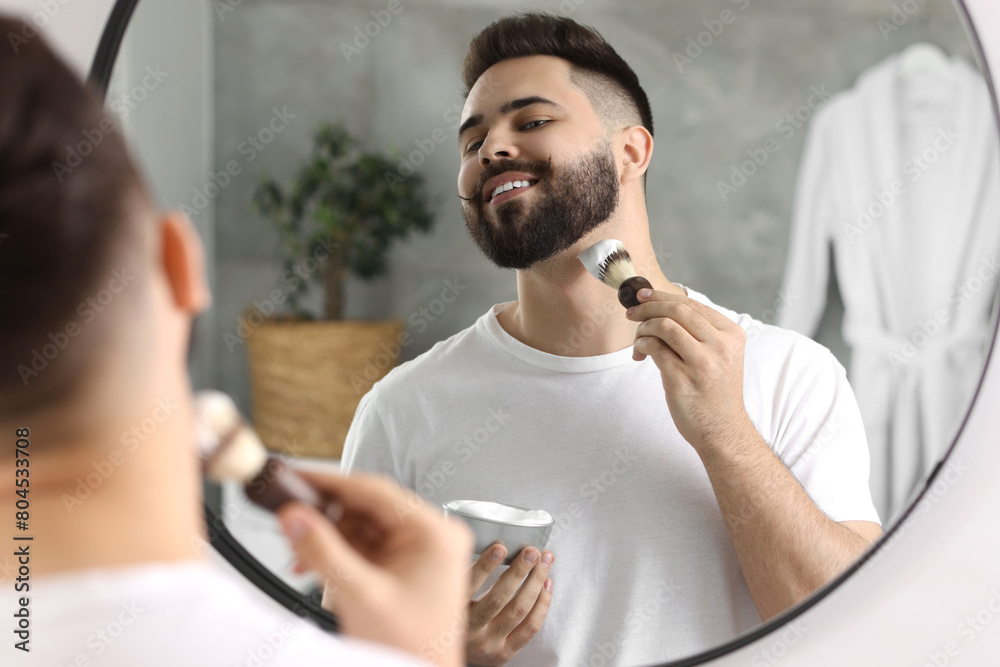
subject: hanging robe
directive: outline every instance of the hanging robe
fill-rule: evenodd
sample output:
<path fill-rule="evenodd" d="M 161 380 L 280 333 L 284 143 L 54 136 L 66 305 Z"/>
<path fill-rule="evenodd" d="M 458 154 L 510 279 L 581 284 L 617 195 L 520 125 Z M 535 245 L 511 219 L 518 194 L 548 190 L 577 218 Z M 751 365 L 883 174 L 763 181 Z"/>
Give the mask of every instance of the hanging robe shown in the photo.
<path fill-rule="evenodd" d="M 813 118 L 799 169 L 783 288 L 787 304 L 777 324 L 813 336 L 824 311 L 832 244 L 834 269 L 845 307 L 842 334 L 852 351 L 848 375 L 862 411 L 871 457 L 870 483 L 874 501 L 885 526 L 904 507 L 911 493 L 954 439 L 978 383 L 991 330 L 990 314 L 996 289 L 1000 243 L 1000 174 L 997 133 L 989 94 L 981 75 L 961 57 L 952 57 L 943 71 L 906 72 L 895 54 L 861 74 L 854 88 L 831 97 Z"/>

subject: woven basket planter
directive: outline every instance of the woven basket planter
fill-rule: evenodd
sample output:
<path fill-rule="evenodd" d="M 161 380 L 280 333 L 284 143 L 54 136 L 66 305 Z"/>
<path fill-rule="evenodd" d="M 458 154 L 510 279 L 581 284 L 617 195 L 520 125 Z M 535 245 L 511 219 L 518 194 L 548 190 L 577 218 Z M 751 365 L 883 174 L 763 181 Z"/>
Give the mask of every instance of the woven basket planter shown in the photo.
<path fill-rule="evenodd" d="M 268 320 L 246 338 L 252 395 L 254 427 L 267 448 L 273 451 L 307 457 L 340 458 L 347 433 L 361 397 L 398 362 L 404 320 L 366 321 L 320 321 Z"/>

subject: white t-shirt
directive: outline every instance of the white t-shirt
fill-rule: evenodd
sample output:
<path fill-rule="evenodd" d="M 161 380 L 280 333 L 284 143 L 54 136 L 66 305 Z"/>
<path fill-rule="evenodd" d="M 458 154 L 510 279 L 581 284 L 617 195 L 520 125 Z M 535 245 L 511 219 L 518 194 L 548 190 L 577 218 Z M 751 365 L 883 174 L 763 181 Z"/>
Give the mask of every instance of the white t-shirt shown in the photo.
<path fill-rule="evenodd" d="M 392 370 L 362 398 L 345 443 L 343 468 L 383 472 L 437 505 L 456 499 L 486 500 L 550 512 L 557 520 L 547 547 L 554 552 L 552 605 L 541 630 L 509 665 L 575 667 L 648 664 L 686 656 L 721 643 L 760 624 L 705 468 L 692 447 L 678 433 L 666 404 L 660 371 L 651 358 L 634 362 L 631 347 L 596 357 L 570 357 L 548 354 L 519 342 L 500 326 L 493 307 L 470 327 L 437 344 L 425 354 Z M 821 509 L 834 521 L 861 520 L 879 522 L 868 489 L 869 456 L 859 410 L 841 364 L 826 348 L 800 334 L 768 325 L 716 305 L 689 287 L 688 296 L 715 308 L 747 330 L 744 367 L 744 404 L 753 424 Z"/>
<path fill-rule="evenodd" d="M 375 643 L 329 634 L 290 612 L 224 565 L 206 559 L 172 562 L 158 562 L 112 569 L 97 569 L 32 578 L 29 596 L 31 625 L 30 654 L 14 649 L 12 635 L 6 637 L 2 653 L 16 659 L 1 662 L 49 667 L 257 667 L 355 666 L 360 667 L 430 667 L 416 657 Z"/>

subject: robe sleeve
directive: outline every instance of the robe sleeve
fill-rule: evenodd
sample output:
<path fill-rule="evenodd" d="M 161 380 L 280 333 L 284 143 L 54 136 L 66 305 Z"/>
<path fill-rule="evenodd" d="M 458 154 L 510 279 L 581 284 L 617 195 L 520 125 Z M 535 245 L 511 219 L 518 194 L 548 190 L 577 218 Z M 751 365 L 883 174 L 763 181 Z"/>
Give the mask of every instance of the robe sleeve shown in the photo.
<path fill-rule="evenodd" d="M 797 178 L 785 271 L 781 291 L 786 304 L 779 313 L 776 323 L 779 327 L 790 329 L 811 337 L 817 330 L 826 305 L 826 295 L 829 277 L 829 252 L 834 216 L 832 190 L 830 177 L 833 172 L 831 147 L 834 136 L 836 114 L 829 113 L 832 105 L 828 103 L 815 116 L 808 132 Z"/>

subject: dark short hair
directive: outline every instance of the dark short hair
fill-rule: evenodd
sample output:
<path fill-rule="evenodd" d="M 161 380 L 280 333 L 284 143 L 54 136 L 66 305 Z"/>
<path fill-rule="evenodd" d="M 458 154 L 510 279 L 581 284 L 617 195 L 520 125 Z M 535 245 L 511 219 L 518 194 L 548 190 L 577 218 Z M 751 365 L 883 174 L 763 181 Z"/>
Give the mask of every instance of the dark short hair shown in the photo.
<path fill-rule="evenodd" d="M 596 30 L 579 24 L 569 18 L 535 12 L 527 12 L 501 18 L 488 26 L 472 39 L 462 70 L 465 97 L 487 69 L 504 60 L 537 55 L 556 56 L 571 63 L 571 78 L 587 95 L 598 114 L 612 129 L 626 119 L 635 119 L 653 135 L 653 121 L 649 101 L 633 70 Z"/>
<path fill-rule="evenodd" d="M 4 322 L 0 330 L 0 414 L 13 415 L 70 397 L 108 344 L 108 334 L 121 324 L 106 317 L 87 322 L 78 307 L 108 284 L 114 270 L 137 257 L 144 247 L 136 213 L 150 203 L 145 188 L 113 120 L 105 114 L 102 97 L 64 64 L 40 35 L 32 33 L 30 39 L 0 41 L 0 298 Z M 0 15 L 0 35 L 23 34 L 24 22 Z M 122 292 L 137 291 L 131 284 Z"/>

